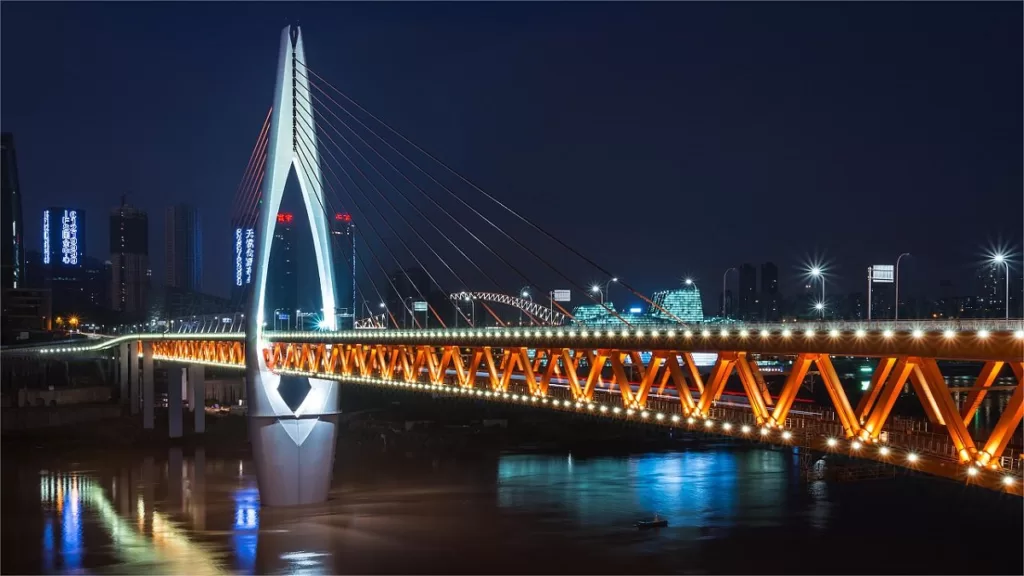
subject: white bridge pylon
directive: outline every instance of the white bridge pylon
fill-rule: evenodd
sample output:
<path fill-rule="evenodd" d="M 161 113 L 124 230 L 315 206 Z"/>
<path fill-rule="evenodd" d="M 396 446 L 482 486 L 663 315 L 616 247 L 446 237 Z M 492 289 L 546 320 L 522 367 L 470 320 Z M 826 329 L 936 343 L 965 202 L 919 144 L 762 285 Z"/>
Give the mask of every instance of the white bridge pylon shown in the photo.
<path fill-rule="evenodd" d="M 282 378 L 268 369 L 262 351 L 267 347 L 263 336 L 269 259 L 279 209 L 288 175 L 294 167 L 311 227 L 324 312 L 322 317 L 326 328 L 336 329 L 336 294 L 328 222 L 324 209 L 323 184 L 302 40 L 299 27 L 288 26 L 282 32 L 261 205 L 257 227 L 256 279 L 251 294 L 246 335 L 246 371 L 250 433 L 256 465 L 261 503 L 268 506 L 296 505 L 325 501 L 331 483 L 338 412 L 338 383 L 330 380 L 308 378 L 309 390 L 297 409 L 291 410 L 279 391 Z"/>

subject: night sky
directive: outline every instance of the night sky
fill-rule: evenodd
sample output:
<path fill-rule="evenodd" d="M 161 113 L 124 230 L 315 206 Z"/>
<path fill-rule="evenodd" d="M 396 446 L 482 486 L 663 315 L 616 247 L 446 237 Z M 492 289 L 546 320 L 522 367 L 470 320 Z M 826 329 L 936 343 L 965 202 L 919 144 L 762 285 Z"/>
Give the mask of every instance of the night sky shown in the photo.
<path fill-rule="evenodd" d="M 987 248 L 1001 244 L 1020 249 L 1024 220 L 1021 3 L 480 3 L 315 3 L 129 3 L 77 4 L 4 2 L 0 8 L 2 129 L 15 133 L 29 249 L 40 249 L 42 208 L 52 205 L 78 206 L 88 211 L 87 253 L 108 258 L 107 217 L 122 195 L 150 213 L 152 269 L 158 281 L 163 277 L 163 211 L 172 200 L 195 204 L 203 217 L 205 291 L 225 296 L 231 281 L 231 202 L 272 97 L 280 30 L 290 22 L 302 25 L 309 66 L 386 122 L 485 189 L 647 292 L 676 285 L 691 274 L 705 290 L 705 307 L 716 307 L 723 269 L 743 263 L 777 262 L 784 293 L 792 293 L 802 264 L 817 255 L 830 262 L 831 290 L 861 290 L 865 267 L 914 253 L 903 265 L 903 290 L 937 295 L 942 278 L 954 281 L 958 293 L 974 293 L 973 275 Z M 552 260 L 583 284 L 602 278 L 595 270 L 553 255 Z M 565 285 L 542 266 L 519 258 L 548 289 Z M 507 274 L 509 293 L 523 284 Z"/>

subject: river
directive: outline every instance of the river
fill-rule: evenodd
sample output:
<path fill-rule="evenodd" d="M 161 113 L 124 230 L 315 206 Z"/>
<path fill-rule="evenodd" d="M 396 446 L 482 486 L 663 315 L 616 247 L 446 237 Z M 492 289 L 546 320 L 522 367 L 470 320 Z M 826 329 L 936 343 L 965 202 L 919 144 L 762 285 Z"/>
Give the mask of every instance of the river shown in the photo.
<path fill-rule="evenodd" d="M 183 454 L 181 449 L 55 460 L 44 457 L 3 459 L 2 573 L 167 573 L 195 575 L 217 573 L 982 573 L 1022 574 L 1022 499 L 944 481 L 907 477 L 849 483 L 803 482 L 792 453 L 757 448 L 711 445 L 701 450 L 579 457 L 571 454 L 511 454 L 467 460 L 442 460 L 403 454 L 356 454 L 340 450 L 329 503 L 297 509 L 260 509 L 253 464 L 246 458 L 208 457 L 202 449 Z M 665 530 L 637 531 L 632 523 L 657 513 L 671 522 Z"/>

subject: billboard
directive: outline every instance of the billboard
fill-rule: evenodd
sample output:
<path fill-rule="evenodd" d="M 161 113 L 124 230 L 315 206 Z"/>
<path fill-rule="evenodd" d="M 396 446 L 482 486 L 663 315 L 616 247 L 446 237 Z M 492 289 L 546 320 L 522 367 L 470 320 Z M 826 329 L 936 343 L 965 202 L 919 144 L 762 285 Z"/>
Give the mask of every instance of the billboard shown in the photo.
<path fill-rule="evenodd" d="M 425 301 L 413 301 L 413 312 L 424 312 L 428 311 L 428 303 Z"/>
<path fill-rule="evenodd" d="M 234 230 L 234 281 L 236 287 L 241 287 L 245 285 L 251 284 L 255 250 L 255 228 L 248 228 L 236 227 Z"/>
<path fill-rule="evenodd" d="M 554 290 L 551 295 L 554 301 L 561 302 L 569 302 L 571 299 L 570 294 L 570 290 Z"/>
<path fill-rule="evenodd" d="M 71 267 L 81 267 L 84 259 L 84 211 L 71 208 L 49 208 L 44 211 L 43 218 L 43 263 Z"/>
<path fill-rule="evenodd" d="M 876 265 L 871 267 L 871 279 L 873 283 L 894 283 L 894 265 Z"/>

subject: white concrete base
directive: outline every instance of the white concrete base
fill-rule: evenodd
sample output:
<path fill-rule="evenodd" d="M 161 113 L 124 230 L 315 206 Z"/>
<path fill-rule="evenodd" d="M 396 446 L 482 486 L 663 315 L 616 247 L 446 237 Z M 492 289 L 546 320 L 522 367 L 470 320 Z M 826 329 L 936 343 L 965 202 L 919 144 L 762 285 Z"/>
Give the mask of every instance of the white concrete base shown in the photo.
<path fill-rule="evenodd" d="M 327 499 L 332 477 L 337 426 L 339 414 L 307 418 L 250 417 L 250 431 L 259 487 L 261 506 L 290 506 L 322 502 Z M 301 439 L 301 443 L 297 443 L 293 436 Z"/>

